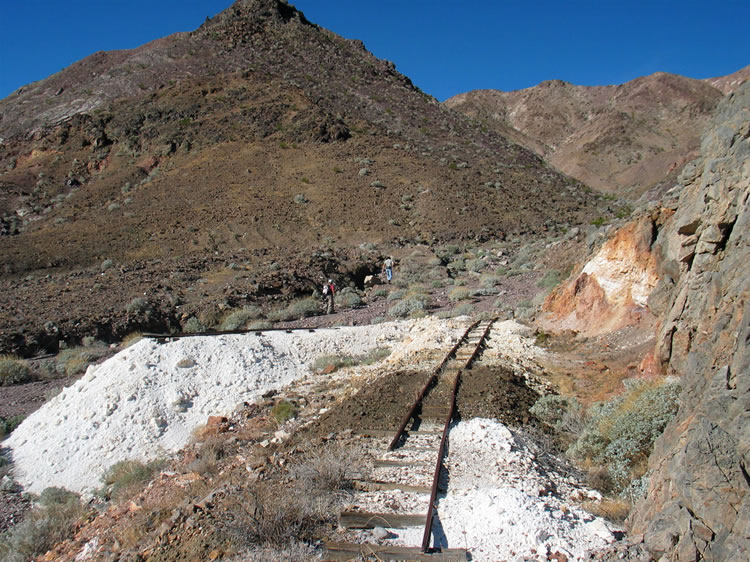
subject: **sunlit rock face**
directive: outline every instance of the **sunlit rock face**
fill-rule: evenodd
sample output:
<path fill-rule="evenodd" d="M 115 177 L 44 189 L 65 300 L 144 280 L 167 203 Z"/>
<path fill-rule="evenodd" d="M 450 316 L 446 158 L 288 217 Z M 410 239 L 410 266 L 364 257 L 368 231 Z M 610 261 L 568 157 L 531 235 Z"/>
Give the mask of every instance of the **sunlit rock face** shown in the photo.
<path fill-rule="evenodd" d="M 651 317 L 647 307 L 648 298 L 658 282 L 657 258 L 651 250 L 656 232 L 655 220 L 648 216 L 630 223 L 618 231 L 583 268 L 579 275 L 567 284 L 550 294 L 544 305 L 545 316 L 541 323 L 545 328 L 555 330 L 574 330 L 586 336 L 597 335 L 641 322 Z"/>

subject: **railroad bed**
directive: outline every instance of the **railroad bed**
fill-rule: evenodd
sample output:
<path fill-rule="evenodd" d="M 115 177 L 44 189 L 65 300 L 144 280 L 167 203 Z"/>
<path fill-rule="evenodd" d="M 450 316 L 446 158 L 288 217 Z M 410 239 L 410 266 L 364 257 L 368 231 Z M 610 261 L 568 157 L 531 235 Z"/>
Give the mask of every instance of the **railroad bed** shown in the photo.
<path fill-rule="evenodd" d="M 339 542 L 326 542 L 325 560 L 349 560 L 359 557 L 371 557 L 377 560 L 469 560 L 468 550 L 444 547 L 441 543 L 442 533 L 433 531 L 433 524 L 440 519 L 437 507 L 437 492 L 446 491 L 448 479 L 443 463 L 449 430 L 455 414 L 455 402 L 461 379 L 480 355 L 495 319 L 471 324 L 433 372 L 401 420 L 399 426 L 391 430 L 363 430 L 358 433 L 371 439 L 371 449 L 377 452 L 370 479 L 354 482 L 357 492 L 350 507 L 340 513 L 339 526 L 349 529 L 373 529 L 373 539 L 386 539 L 392 530 L 420 527 L 424 529 L 422 543 L 418 546 L 396 546 L 373 543 Z"/>

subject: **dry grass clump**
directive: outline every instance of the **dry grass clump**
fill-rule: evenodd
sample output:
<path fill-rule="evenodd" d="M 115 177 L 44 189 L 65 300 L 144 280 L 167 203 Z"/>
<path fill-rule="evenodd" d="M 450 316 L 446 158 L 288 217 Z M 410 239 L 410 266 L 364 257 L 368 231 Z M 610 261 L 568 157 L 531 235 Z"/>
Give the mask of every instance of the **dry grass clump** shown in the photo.
<path fill-rule="evenodd" d="M 52 374 L 58 376 L 75 376 L 84 373 L 89 365 L 105 357 L 111 352 L 108 346 L 102 342 L 85 339 L 82 346 L 62 350 L 55 359 Z"/>
<path fill-rule="evenodd" d="M 151 480 L 155 473 L 163 467 L 165 461 L 159 460 L 151 461 L 146 463 L 134 460 L 124 460 L 114 464 L 107 469 L 102 477 L 102 481 L 105 487 L 100 493 L 107 499 L 115 499 L 119 500 L 131 497 L 138 492 Z"/>
<path fill-rule="evenodd" d="M 285 548 L 298 541 L 308 541 L 319 536 L 322 527 L 334 522 L 340 507 L 347 497 L 352 487 L 352 479 L 360 475 L 364 467 L 358 465 L 357 460 L 362 456 L 358 451 L 335 444 L 322 447 L 313 447 L 292 464 L 286 478 L 280 481 L 261 481 L 250 487 L 243 487 L 228 496 L 228 502 L 218 523 L 221 532 L 230 537 L 235 547 L 244 552 L 259 548 Z"/>
<path fill-rule="evenodd" d="M 0 386 L 8 386 L 28 382 L 31 378 L 31 371 L 25 362 L 14 356 L 4 355 L 0 357 Z"/>
<path fill-rule="evenodd" d="M 246 306 L 240 309 L 232 311 L 225 316 L 220 325 L 220 329 L 226 331 L 245 329 L 252 322 L 262 317 L 263 313 L 260 307 L 256 306 Z"/>
<path fill-rule="evenodd" d="M 275 310 L 268 314 L 268 319 L 274 321 L 287 321 L 298 320 L 307 317 L 319 314 L 321 310 L 321 302 L 313 297 L 306 297 L 306 298 L 295 300 L 290 303 L 285 307 L 279 310 Z"/>

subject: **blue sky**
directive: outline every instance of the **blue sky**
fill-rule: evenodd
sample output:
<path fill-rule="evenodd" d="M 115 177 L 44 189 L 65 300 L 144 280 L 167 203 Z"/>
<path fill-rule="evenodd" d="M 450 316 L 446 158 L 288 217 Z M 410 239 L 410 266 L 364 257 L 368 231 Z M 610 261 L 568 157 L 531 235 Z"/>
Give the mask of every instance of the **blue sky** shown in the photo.
<path fill-rule="evenodd" d="M 374 55 L 390 60 L 423 91 L 443 100 L 460 92 L 488 88 L 508 91 L 529 87 L 549 79 L 560 79 L 580 85 L 618 84 L 660 70 L 700 79 L 725 75 L 750 64 L 750 0 L 463 0 L 291 0 L 309 20 L 344 37 L 361 39 Z M 22 85 L 39 80 L 96 51 L 130 48 L 175 32 L 196 29 L 205 19 L 232 5 L 232 0 L 1 0 L 0 5 L 0 99 L 5 97 Z"/>

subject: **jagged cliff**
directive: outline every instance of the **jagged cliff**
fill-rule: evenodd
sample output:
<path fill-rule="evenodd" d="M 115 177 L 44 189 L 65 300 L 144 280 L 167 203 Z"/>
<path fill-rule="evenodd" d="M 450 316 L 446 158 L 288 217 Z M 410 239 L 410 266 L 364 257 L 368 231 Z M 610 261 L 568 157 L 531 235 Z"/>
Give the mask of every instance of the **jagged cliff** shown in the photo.
<path fill-rule="evenodd" d="M 618 330 L 627 327 L 653 337 L 651 351 L 639 358 L 641 377 L 663 374 L 681 377 L 682 391 L 679 413 L 655 445 L 649 461 L 650 486 L 647 495 L 631 512 L 629 523 L 636 545 L 641 541 L 656 559 L 681 560 L 750 560 L 750 330 L 750 210 L 750 82 L 719 103 L 712 122 L 702 137 L 701 156 L 688 164 L 664 199 L 615 232 L 571 280 L 548 295 L 539 326 L 552 331 L 572 330 L 585 337 L 604 335 L 616 339 Z"/>
<path fill-rule="evenodd" d="M 648 300 L 649 308 L 663 319 L 654 355 L 668 373 L 681 376 L 684 388 L 679 413 L 656 444 L 649 465 L 651 475 L 648 495 L 631 514 L 630 525 L 634 533 L 643 533 L 646 546 L 656 556 L 667 554 L 670 560 L 747 560 L 750 556 L 750 304 L 750 209 L 750 82 L 723 100 L 717 109 L 712 126 L 702 138 L 701 157 L 688 165 L 681 175 L 671 207 L 675 212 L 658 234 L 654 247 L 660 263 L 660 281 Z"/>

